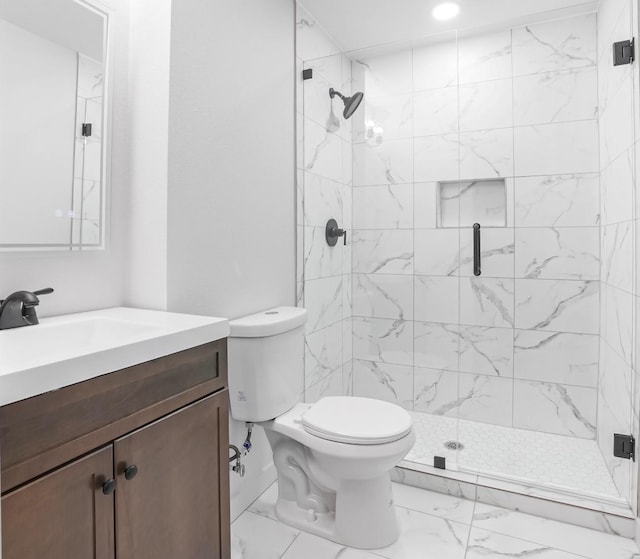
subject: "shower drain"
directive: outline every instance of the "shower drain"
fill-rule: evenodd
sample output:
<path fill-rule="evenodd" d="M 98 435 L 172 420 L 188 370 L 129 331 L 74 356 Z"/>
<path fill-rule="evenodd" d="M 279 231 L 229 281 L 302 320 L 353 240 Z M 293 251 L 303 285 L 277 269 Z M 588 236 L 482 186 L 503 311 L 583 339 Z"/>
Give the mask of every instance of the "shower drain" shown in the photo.
<path fill-rule="evenodd" d="M 461 450 L 465 447 L 464 446 L 461 442 L 452 440 L 444 443 L 444 446 L 449 450 Z"/>

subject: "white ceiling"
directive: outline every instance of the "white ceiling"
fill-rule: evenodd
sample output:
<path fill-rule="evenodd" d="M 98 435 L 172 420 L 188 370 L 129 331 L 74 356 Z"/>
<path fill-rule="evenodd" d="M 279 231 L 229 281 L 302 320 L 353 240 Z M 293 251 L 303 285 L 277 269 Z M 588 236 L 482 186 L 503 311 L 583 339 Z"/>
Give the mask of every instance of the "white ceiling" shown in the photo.
<path fill-rule="evenodd" d="M 556 17 L 587 9 L 595 9 L 597 2 L 590 0 L 456 0 L 461 7 L 459 16 L 448 22 L 437 22 L 431 15 L 432 8 L 444 0 L 297 0 L 329 34 L 345 52 L 379 45 L 420 41 L 428 36 L 452 30 L 464 31 L 489 29 L 504 25 L 529 22 L 533 19 Z"/>

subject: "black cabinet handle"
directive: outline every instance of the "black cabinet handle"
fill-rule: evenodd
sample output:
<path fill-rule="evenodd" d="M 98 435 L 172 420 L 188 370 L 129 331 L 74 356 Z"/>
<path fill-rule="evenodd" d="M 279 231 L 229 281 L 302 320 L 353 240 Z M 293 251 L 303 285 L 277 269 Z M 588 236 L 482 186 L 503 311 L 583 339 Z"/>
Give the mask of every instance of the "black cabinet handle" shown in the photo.
<path fill-rule="evenodd" d="M 481 227 L 479 223 L 475 223 L 473 226 L 474 246 L 473 248 L 474 256 L 473 255 L 474 261 L 474 276 L 481 276 L 481 238 L 480 231 Z"/>
<path fill-rule="evenodd" d="M 116 480 L 112 478 L 107 480 L 102 484 L 102 491 L 104 495 L 109 495 L 113 494 L 116 488 Z"/>
<path fill-rule="evenodd" d="M 124 471 L 124 476 L 127 481 L 134 479 L 137 476 L 138 472 L 138 467 L 135 465 L 128 465 Z"/>

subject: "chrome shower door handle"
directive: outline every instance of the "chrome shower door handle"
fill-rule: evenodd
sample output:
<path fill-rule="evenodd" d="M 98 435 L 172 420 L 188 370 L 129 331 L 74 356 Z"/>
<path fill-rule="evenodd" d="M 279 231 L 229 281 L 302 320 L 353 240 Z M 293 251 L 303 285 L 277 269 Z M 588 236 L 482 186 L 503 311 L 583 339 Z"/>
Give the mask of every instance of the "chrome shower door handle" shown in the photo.
<path fill-rule="evenodd" d="M 474 276 L 481 276 L 481 236 L 480 231 L 481 227 L 479 223 L 475 223 L 473 226 L 473 261 L 474 271 L 473 269 Z"/>

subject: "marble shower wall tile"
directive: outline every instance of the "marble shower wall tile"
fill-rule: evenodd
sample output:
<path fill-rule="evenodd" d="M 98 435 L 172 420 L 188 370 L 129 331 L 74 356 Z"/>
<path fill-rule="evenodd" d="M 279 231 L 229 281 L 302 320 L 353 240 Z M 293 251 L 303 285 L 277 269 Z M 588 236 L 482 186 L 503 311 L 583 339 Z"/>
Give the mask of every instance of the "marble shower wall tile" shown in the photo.
<path fill-rule="evenodd" d="M 353 355 L 356 360 L 362 360 L 403 365 L 413 365 L 414 324 L 410 321 L 355 317 L 353 317 Z"/>
<path fill-rule="evenodd" d="M 305 117 L 304 122 L 304 169 L 315 174 L 332 180 L 336 182 L 340 182 L 342 178 L 342 141 L 340 137 L 328 131 L 322 126 Z"/>
<path fill-rule="evenodd" d="M 327 58 L 304 63 L 305 69 L 309 68 L 314 71 L 313 79 L 303 81 L 304 115 L 328 131 L 345 139 L 350 139 L 350 122 L 342 119 L 343 104 L 339 98 L 330 99 L 329 89 L 333 87 L 338 90 L 342 90 L 341 75 L 341 55 L 337 55 Z M 326 67 L 326 75 L 320 73 Z M 321 63 L 328 60 L 333 63 L 325 62 L 325 67 Z"/>
<path fill-rule="evenodd" d="M 341 275 L 331 277 L 307 281 L 305 283 L 304 290 L 305 288 L 304 298 L 305 306 L 308 311 L 308 317 L 306 325 L 306 332 L 310 333 L 331 325 L 342 320 L 343 316 L 343 280 Z"/>
<path fill-rule="evenodd" d="M 630 88 L 634 74 L 632 65 L 615 67 L 610 64 L 611 56 L 611 44 L 624 36 L 635 36 L 632 20 L 630 2 L 625 1 L 621 2 L 603 2 L 598 12 L 599 50 L 598 56 L 599 76 L 599 93 L 601 110 L 606 108 L 617 93 L 623 88 Z"/>
<path fill-rule="evenodd" d="M 486 227 L 481 229 L 481 259 L 482 277 L 497 278 L 514 278 L 514 257 L 515 253 L 514 234 L 514 228 L 496 228 Z M 474 275 L 473 242 L 473 229 L 469 227 L 460 230 L 460 266 L 459 271 L 460 275 L 470 277 Z"/>
<path fill-rule="evenodd" d="M 459 263 L 459 234 L 457 229 L 434 229 L 430 230 L 415 230 L 415 273 L 423 275 L 444 276 L 451 276 L 458 275 Z"/>
<path fill-rule="evenodd" d="M 382 186 L 359 187 L 353 189 L 353 228 L 358 229 L 413 229 L 413 184 L 407 184 L 397 185 L 391 184 Z"/>
<path fill-rule="evenodd" d="M 353 357 L 353 317 L 349 316 L 342 321 L 343 337 L 342 349 L 343 353 L 343 363 L 347 364 L 352 361 Z"/>
<path fill-rule="evenodd" d="M 455 324 L 444 324 L 424 322 L 414 322 L 414 363 L 416 367 L 428 368 L 442 370 L 457 371 L 459 360 L 459 326 Z"/>
<path fill-rule="evenodd" d="M 465 84 L 510 78 L 512 71 L 512 42 L 510 29 L 497 32 L 459 39 L 460 84 Z"/>
<path fill-rule="evenodd" d="M 508 79 L 488 81 L 460 86 L 460 111 L 460 131 L 485 130 L 499 128 L 508 128 L 513 126 L 512 95 L 512 80 Z"/>
<path fill-rule="evenodd" d="M 342 391 L 341 395 L 346 396 L 353 396 L 353 368 L 354 363 L 353 360 L 349 360 L 343 365 L 342 372 Z"/>
<path fill-rule="evenodd" d="M 417 137 L 434 135 L 453 134 L 458 132 L 458 87 L 447 87 L 416 92 L 413 99 L 414 105 L 414 118 L 413 135 Z"/>
<path fill-rule="evenodd" d="M 305 402 L 309 403 L 313 403 L 324 397 L 338 396 L 342 395 L 342 384 L 343 380 L 342 373 L 342 369 L 340 368 L 328 376 L 322 379 L 307 389 L 305 391 Z"/>
<path fill-rule="evenodd" d="M 601 253 L 602 262 L 601 271 L 601 281 L 624 291 L 631 293 L 633 289 L 633 222 L 625 222 L 602 227 L 601 240 L 602 244 Z"/>
<path fill-rule="evenodd" d="M 597 68 L 593 66 L 568 71 L 544 73 L 518 77 L 513 80 L 514 116 L 515 126 L 545 124 L 552 123 L 593 119 L 598 117 L 598 105 Z"/>
<path fill-rule="evenodd" d="M 608 468 L 621 495 L 629 495 L 630 461 L 614 457 L 611 451 L 611 443 L 614 433 L 632 433 L 632 383 L 633 373 L 630 366 L 626 364 L 622 358 L 604 342 L 601 347 L 601 367 L 598 391 L 598 415 L 597 438 Z"/>
<path fill-rule="evenodd" d="M 594 173 L 599 171 L 598 158 L 598 125 L 595 120 L 517 127 L 516 126 L 514 143 L 515 171 L 515 176 L 531 176 L 588 173 Z"/>
<path fill-rule="evenodd" d="M 415 229 L 434 229 L 437 225 L 438 204 L 437 200 L 438 194 L 438 183 L 432 182 L 427 183 L 418 183 L 414 184 L 414 225 Z"/>
<path fill-rule="evenodd" d="M 342 277 L 343 290 L 342 288 L 343 295 L 342 299 L 343 313 L 343 319 L 350 319 L 353 314 L 353 306 L 352 302 L 353 292 L 353 277 L 351 273 L 347 274 L 343 274 Z"/>
<path fill-rule="evenodd" d="M 411 93 L 405 93 L 383 97 L 371 97 L 367 94 L 364 98 L 364 102 L 353 117 L 347 122 L 353 122 L 353 140 L 357 142 L 366 141 L 381 133 L 384 139 L 390 139 L 409 138 L 413 136 L 414 118 L 414 107 Z"/>
<path fill-rule="evenodd" d="M 459 162 L 459 143 L 457 134 L 449 134 L 436 136 L 416 137 L 413 142 L 414 156 L 414 177 L 416 182 L 448 181 L 460 179 Z M 473 162 L 472 154 L 468 155 L 468 161 Z M 495 144 L 489 147 L 495 150 Z"/>
<path fill-rule="evenodd" d="M 596 14 L 590 14 L 572 18 L 569 25 L 566 20 L 558 20 L 534 24 L 512 30 L 513 49 L 513 66 L 515 75 L 523 75 L 593 66 L 597 63 L 596 42 Z"/>
<path fill-rule="evenodd" d="M 341 91 L 346 84 L 344 80 L 346 76 L 343 73 L 343 62 L 346 58 L 342 53 L 338 53 L 306 60 L 305 61 L 305 68 L 313 68 L 313 80 L 318 74 L 332 85 L 331 86 Z M 325 93 L 328 95 L 328 91 Z"/>
<path fill-rule="evenodd" d="M 492 328 L 472 326 L 460 326 L 459 369 L 462 372 L 512 378 L 514 369 L 513 357 L 514 353 L 513 336 L 512 330 L 507 328 Z"/>
<path fill-rule="evenodd" d="M 516 380 L 514 386 L 514 410 L 513 423 L 514 427 L 585 438 L 596 438 L 597 392 L 595 388 L 589 388 L 547 383 L 533 382 Z"/>
<path fill-rule="evenodd" d="M 601 107 L 602 115 L 600 119 L 600 160 L 601 166 L 603 169 L 634 144 L 634 119 L 628 116 L 633 114 L 634 100 L 634 92 L 630 84 L 620 84 L 623 86 L 611 98 L 606 106 Z"/>
<path fill-rule="evenodd" d="M 455 408 L 452 409 L 452 416 L 456 413 L 459 418 L 474 421 L 499 425 L 511 426 L 512 422 L 513 394 L 513 380 L 509 378 L 502 378 L 483 375 L 476 375 L 459 373 L 458 397 Z"/>
<path fill-rule="evenodd" d="M 383 318 L 405 320 L 412 320 L 414 315 L 413 282 L 413 276 L 409 275 L 375 274 L 354 274 L 353 281 L 353 314 L 360 317 Z"/>
<path fill-rule="evenodd" d="M 414 411 L 427 413 L 435 415 L 447 415 L 455 408 L 455 404 L 457 397 L 458 373 L 451 371 L 430 369 L 414 367 Z"/>
<path fill-rule="evenodd" d="M 457 86 L 458 80 L 458 50 L 455 32 L 446 32 L 438 36 L 439 41 L 433 43 L 426 46 L 413 49 L 413 87 L 414 91 L 430 90 Z"/>
<path fill-rule="evenodd" d="M 593 334 L 597 334 L 599 329 L 599 284 L 595 281 L 541 280 L 515 279 L 515 327 L 519 329 L 530 329 Z"/>
<path fill-rule="evenodd" d="M 304 274 L 304 280 L 312 280 L 324 277 L 336 276 L 342 274 L 342 254 L 339 248 L 329 246 L 326 241 L 324 227 L 304 227 L 304 252 L 303 256 Z"/>
<path fill-rule="evenodd" d="M 598 380 L 599 352 L 599 337 L 595 335 L 537 331 L 533 330 L 515 330 L 514 345 L 514 363 L 515 375 L 518 379 L 596 388 Z"/>
<path fill-rule="evenodd" d="M 603 339 L 627 364 L 632 365 L 633 333 L 633 316 L 635 296 L 629 293 L 607 284 L 603 284 L 601 296 L 603 300 L 604 322 L 601 333 Z"/>
<path fill-rule="evenodd" d="M 461 278 L 460 289 L 460 322 L 467 325 L 505 327 L 513 327 L 514 321 L 514 280 L 506 278 L 500 279 L 471 277 L 473 278 Z"/>
<path fill-rule="evenodd" d="M 601 183 L 602 223 L 606 225 L 633 220 L 634 211 L 634 161 L 635 155 L 633 147 L 619 156 L 601 172 Z"/>
<path fill-rule="evenodd" d="M 514 153 L 513 149 L 514 143 L 514 133 L 512 128 L 493 130 L 485 130 L 459 133 L 460 149 L 460 178 L 471 180 L 482 178 L 506 177 L 514 175 Z"/>
<path fill-rule="evenodd" d="M 342 334 L 342 321 L 309 334 L 305 338 L 305 387 L 309 388 L 321 380 L 326 378 L 332 373 L 340 368 L 343 363 L 343 358 L 342 345 L 343 341 Z"/>
<path fill-rule="evenodd" d="M 557 279 L 598 280 L 600 271 L 599 248 L 599 227 L 581 227 L 579 228 L 517 228 L 515 236 L 515 276 L 519 278 L 534 279 Z"/>
<path fill-rule="evenodd" d="M 354 363 L 353 378 L 353 390 L 354 396 L 366 397 L 388 401 L 399 405 L 407 409 L 413 409 L 413 367 L 400 365 L 361 360 L 355 359 Z"/>
<path fill-rule="evenodd" d="M 364 89 L 357 89 L 365 92 L 372 98 L 376 98 L 411 92 L 412 88 L 412 50 L 403 50 L 379 56 L 356 59 L 353 64 L 353 77 L 356 84 Z"/>
<path fill-rule="evenodd" d="M 414 265 L 413 234 L 412 230 L 388 230 L 386 231 L 354 231 L 351 236 L 353 260 L 353 273 L 413 274 Z"/>
<path fill-rule="evenodd" d="M 353 145 L 353 164 L 354 186 L 366 186 L 409 183 L 413 183 L 413 166 L 412 139 L 402 139 L 392 140 L 382 139 L 379 144 L 375 139 L 365 143 L 358 143 Z"/>
<path fill-rule="evenodd" d="M 600 220 L 599 195 L 599 174 L 559 175 L 515 178 L 515 227 L 536 227 L 551 226 L 558 227 L 581 226 L 597 226 Z"/>
<path fill-rule="evenodd" d="M 415 275 L 414 298 L 415 320 L 445 323 L 454 323 L 458 322 L 459 304 L 458 292 L 459 288 L 459 279 L 455 277 L 421 276 Z"/>

